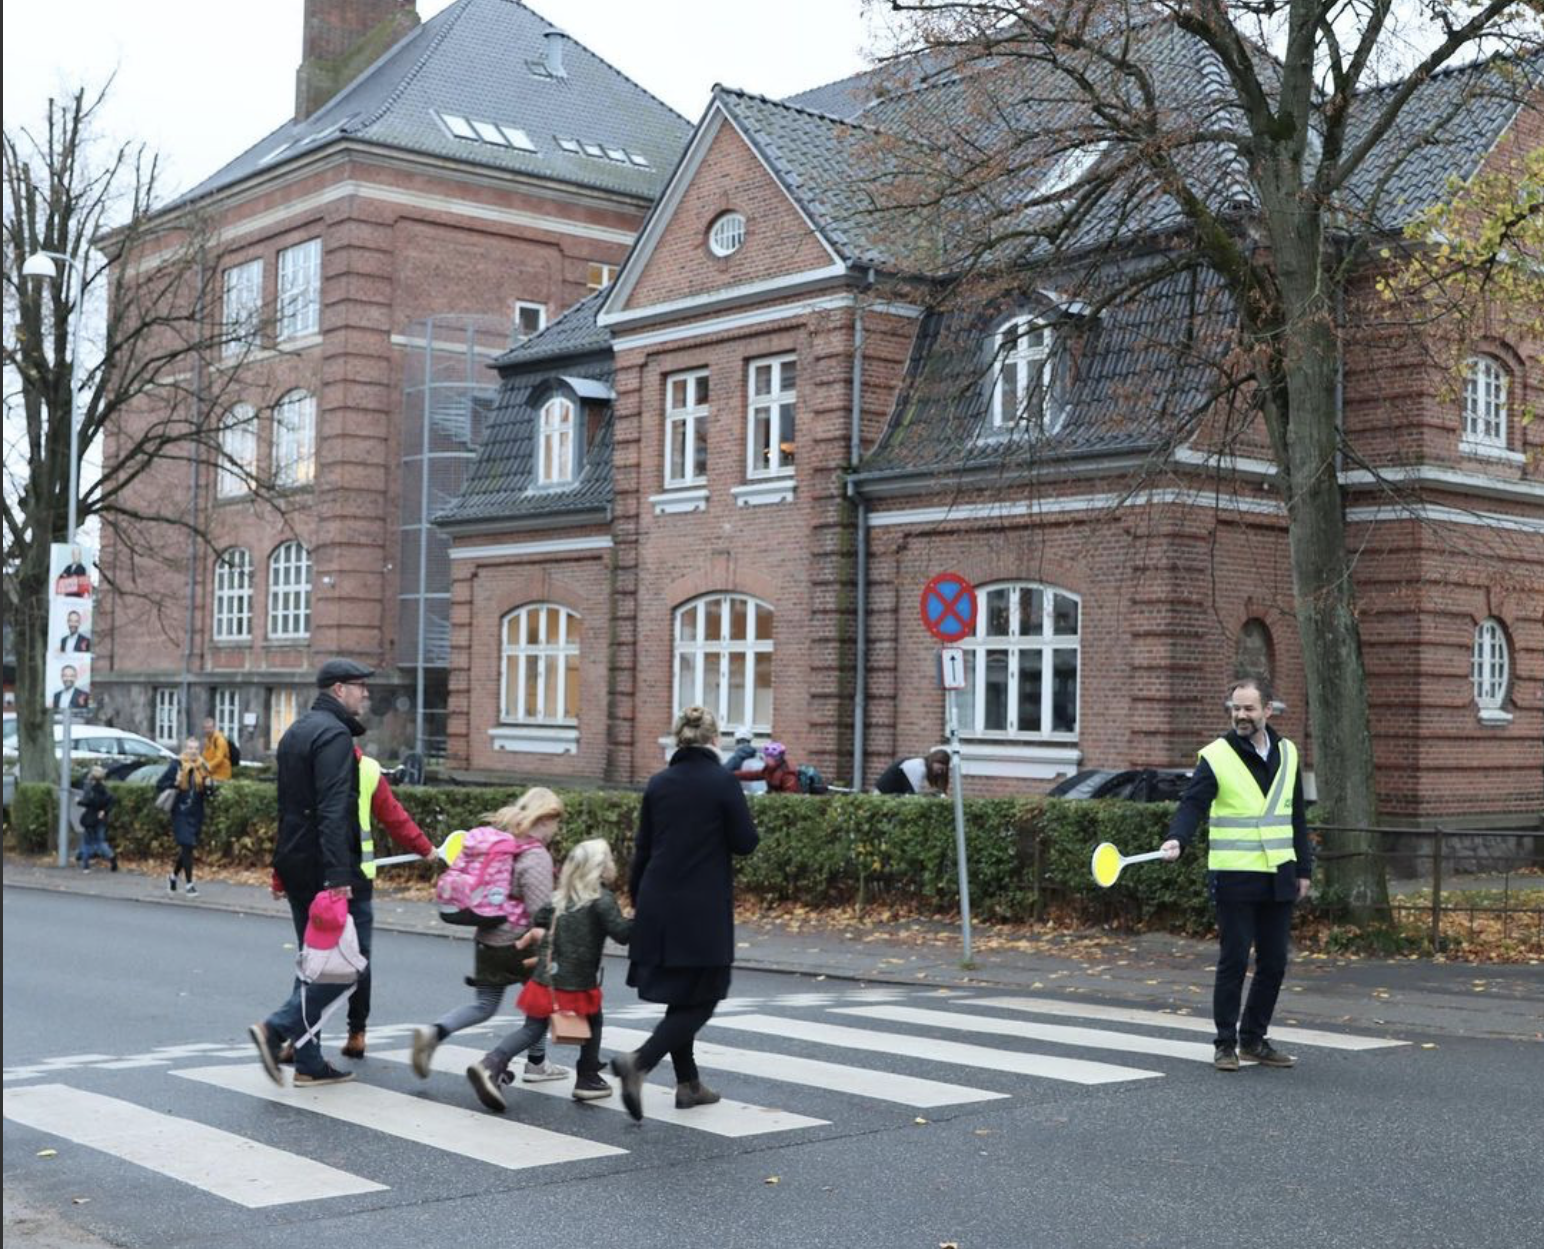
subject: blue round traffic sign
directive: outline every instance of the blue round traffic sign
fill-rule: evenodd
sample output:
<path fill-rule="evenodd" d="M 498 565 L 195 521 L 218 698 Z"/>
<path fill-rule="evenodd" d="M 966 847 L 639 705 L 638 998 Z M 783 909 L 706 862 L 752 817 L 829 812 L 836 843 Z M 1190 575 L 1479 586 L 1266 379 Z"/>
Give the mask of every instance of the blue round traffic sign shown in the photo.
<path fill-rule="evenodd" d="M 944 642 L 956 642 L 972 634 L 975 630 L 977 603 L 974 588 L 968 580 L 958 573 L 944 571 L 930 579 L 922 591 L 920 609 L 923 624 L 934 637 Z"/>

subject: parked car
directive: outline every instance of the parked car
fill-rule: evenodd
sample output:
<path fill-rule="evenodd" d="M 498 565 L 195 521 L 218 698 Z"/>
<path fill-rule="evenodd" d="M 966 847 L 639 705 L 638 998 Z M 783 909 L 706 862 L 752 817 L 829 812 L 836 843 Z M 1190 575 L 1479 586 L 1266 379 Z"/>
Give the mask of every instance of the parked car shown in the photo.
<path fill-rule="evenodd" d="M 166 761 L 176 758 L 175 752 L 139 734 L 112 727 L 87 724 L 72 725 L 71 742 L 72 760 L 102 765 L 111 779 L 118 779 L 136 767 L 157 760 Z M 8 721 L 4 749 L 8 768 L 13 768 L 17 753 L 17 739 L 12 732 L 12 725 Z M 53 727 L 57 762 L 63 733 L 62 726 L 56 723 Z"/>
<path fill-rule="evenodd" d="M 1192 774 L 1188 769 L 1147 769 L 1094 769 L 1077 772 L 1051 789 L 1047 796 L 1073 800 L 1109 798 L 1143 802 L 1179 801 Z"/>

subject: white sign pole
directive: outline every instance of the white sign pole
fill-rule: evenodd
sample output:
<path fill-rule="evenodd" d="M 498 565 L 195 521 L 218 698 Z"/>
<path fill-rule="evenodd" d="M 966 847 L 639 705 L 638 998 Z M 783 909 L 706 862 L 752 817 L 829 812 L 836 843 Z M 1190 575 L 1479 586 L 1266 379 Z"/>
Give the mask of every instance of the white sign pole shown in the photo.
<path fill-rule="evenodd" d="M 957 708 L 957 689 L 949 688 L 946 694 L 948 740 L 951 759 L 951 783 L 957 851 L 959 891 L 962 918 L 963 964 L 969 966 L 972 962 L 971 916 L 962 788 L 962 770 Z"/>

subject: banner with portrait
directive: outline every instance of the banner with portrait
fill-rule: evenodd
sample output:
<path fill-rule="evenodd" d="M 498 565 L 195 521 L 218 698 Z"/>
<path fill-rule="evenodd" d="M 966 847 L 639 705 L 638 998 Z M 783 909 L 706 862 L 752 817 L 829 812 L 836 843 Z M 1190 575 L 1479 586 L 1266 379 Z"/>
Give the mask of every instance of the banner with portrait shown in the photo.
<path fill-rule="evenodd" d="M 92 573 L 95 566 L 93 551 L 83 543 L 51 544 L 48 659 L 44 695 L 50 709 L 57 712 L 67 707 L 74 712 L 84 712 L 90 708 L 91 668 L 93 645 L 93 620 L 96 597 Z"/>

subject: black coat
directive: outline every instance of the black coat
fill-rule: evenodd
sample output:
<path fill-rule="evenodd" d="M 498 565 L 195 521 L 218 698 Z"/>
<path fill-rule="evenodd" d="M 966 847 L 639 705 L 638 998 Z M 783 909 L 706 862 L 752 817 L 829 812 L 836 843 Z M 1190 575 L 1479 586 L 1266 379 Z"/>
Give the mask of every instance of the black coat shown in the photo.
<path fill-rule="evenodd" d="M 170 812 L 175 843 L 181 846 L 197 846 L 205 816 L 206 785 L 196 781 L 196 771 L 187 789 L 179 789 Z M 157 793 L 178 787 L 182 764 L 179 758 L 169 763 L 157 783 Z"/>
<path fill-rule="evenodd" d="M 370 883 L 360 870 L 362 854 L 358 816 L 358 766 L 352 738 L 363 734 L 364 728 L 333 695 L 323 692 L 283 735 L 276 752 L 279 825 L 273 865 L 291 898 L 305 901 L 323 889 L 353 885 L 355 896 L 369 896 Z"/>
<path fill-rule="evenodd" d="M 690 746 L 676 751 L 667 768 L 651 777 L 643 796 L 630 874 L 630 889 L 635 911 L 629 954 L 635 964 L 669 967 L 727 967 L 734 962 L 732 855 L 749 855 L 759 842 L 740 783 L 724 768 L 715 751 Z"/>
<path fill-rule="evenodd" d="M 94 828 L 105 825 L 108 812 L 116 800 L 101 781 L 90 780 L 84 786 L 80 799 L 80 805 L 82 810 L 81 821 L 83 827 Z"/>

